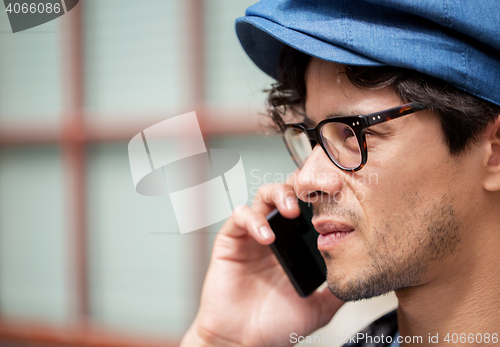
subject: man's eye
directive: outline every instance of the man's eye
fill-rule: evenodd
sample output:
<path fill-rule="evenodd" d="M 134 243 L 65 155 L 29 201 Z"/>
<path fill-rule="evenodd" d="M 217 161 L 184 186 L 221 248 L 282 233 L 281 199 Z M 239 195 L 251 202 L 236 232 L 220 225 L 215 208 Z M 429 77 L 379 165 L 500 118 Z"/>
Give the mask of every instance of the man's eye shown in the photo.
<path fill-rule="evenodd" d="M 365 132 L 365 135 L 367 139 L 371 139 L 368 141 L 373 141 L 386 139 L 390 137 L 390 134 L 387 134 L 383 132 L 379 132 L 371 130 Z"/>
<path fill-rule="evenodd" d="M 378 133 L 372 130 L 366 130 L 365 133 L 365 135 L 371 135 L 369 136 L 374 135 L 380 135 L 380 133 Z"/>
<path fill-rule="evenodd" d="M 351 137 L 355 137 L 354 133 L 353 132 L 350 128 L 345 127 L 343 130 L 343 136 L 346 140 L 347 139 Z"/>

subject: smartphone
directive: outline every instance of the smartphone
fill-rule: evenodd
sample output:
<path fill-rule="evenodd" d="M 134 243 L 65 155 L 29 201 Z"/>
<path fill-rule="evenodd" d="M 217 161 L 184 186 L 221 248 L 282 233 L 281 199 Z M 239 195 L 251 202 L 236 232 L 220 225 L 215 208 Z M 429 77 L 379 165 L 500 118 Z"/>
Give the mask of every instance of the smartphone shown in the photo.
<path fill-rule="evenodd" d="M 326 279 L 326 266 L 324 260 L 317 247 L 317 239 L 319 234 L 314 228 L 311 222 L 312 216 L 312 206 L 298 199 L 301 214 L 298 218 L 292 219 L 288 219 L 282 216 L 276 209 L 267 216 L 270 226 L 276 236 L 275 240 L 270 246 L 296 290 L 301 297 L 307 297 L 317 289 Z"/>

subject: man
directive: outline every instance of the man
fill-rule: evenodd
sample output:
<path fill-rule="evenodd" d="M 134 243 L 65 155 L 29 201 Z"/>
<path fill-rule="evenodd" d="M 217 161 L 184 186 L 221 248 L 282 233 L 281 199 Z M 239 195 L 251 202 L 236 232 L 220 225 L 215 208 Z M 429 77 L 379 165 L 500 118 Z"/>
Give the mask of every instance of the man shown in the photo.
<path fill-rule="evenodd" d="M 260 68 L 278 80 L 269 93 L 269 114 L 283 133 L 287 145 L 299 168 L 289 184 L 262 186 L 252 207 L 243 207 L 229 219 L 216 239 L 197 317 L 183 340 L 182 346 L 283 346 L 292 344 L 291 336 L 305 336 L 326 324 L 345 301 L 374 297 L 394 290 L 400 302 L 397 311 L 377 321 L 365 331 L 363 338 L 349 341 L 348 346 L 449 345 L 498 345 L 500 332 L 500 212 L 500 25 L 498 19 L 500 3 L 492 1 L 455 1 L 413 0 L 277 1 L 265 0 L 249 8 L 245 17 L 237 20 L 237 33 L 246 52 Z M 328 288 L 303 299 L 297 295 L 268 246 L 275 238 L 264 216 L 276 207 L 285 217 L 292 218 L 299 215 L 297 199 L 312 202 L 314 210 L 313 224 L 319 233 L 318 246 L 326 262 Z"/>

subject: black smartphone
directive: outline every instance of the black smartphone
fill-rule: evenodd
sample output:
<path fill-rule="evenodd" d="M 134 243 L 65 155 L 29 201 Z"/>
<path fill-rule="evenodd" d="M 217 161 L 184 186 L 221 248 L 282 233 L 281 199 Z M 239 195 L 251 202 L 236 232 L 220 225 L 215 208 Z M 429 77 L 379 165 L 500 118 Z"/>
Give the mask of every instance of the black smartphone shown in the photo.
<path fill-rule="evenodd" d="M 301 214 L 298 218 L 292 219 L 288 219 L 282 216 L 276 209 L 266 217 L 276 237 L 275 241 L 270 246 L 296 290 L 301 297 L 306 297 L 315 291 L 326 279 L 326 266 L 324 260 L 317 247 L 317 239 L 319 234 L 314 228 L 311 222 L 312 216 L 312 206 L 298 199 Z"/>

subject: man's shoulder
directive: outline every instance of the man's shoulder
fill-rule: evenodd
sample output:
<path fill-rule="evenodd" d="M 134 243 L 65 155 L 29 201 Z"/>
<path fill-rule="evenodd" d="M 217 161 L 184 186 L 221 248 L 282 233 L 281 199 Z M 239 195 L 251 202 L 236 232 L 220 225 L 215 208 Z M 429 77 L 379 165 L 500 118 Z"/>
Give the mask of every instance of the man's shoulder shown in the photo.
<path fill-rule="evenodd" d="M 376 320 L 364 329 L 358 333 L 347 343 L 342 346 L 345 347 L 383 347 L 390 346 L 392 342 L 392 339 L 398 331 L 397 316 L 397 310 L 393 310 Z"/>

